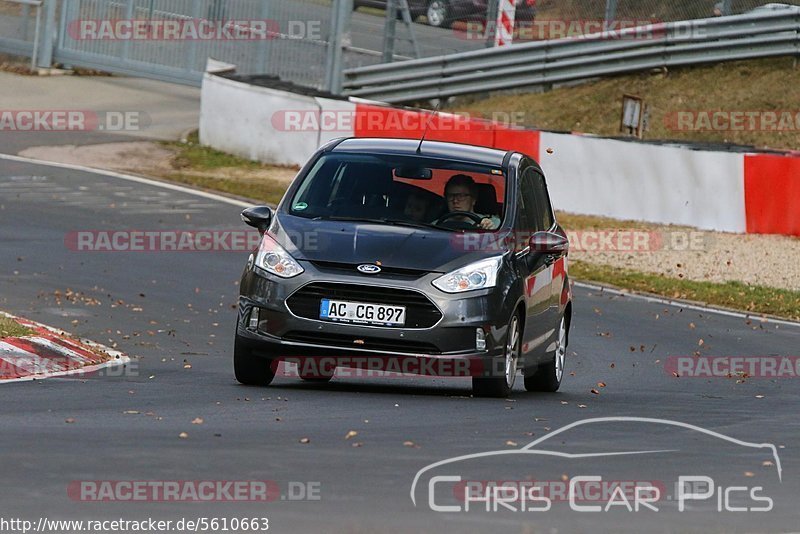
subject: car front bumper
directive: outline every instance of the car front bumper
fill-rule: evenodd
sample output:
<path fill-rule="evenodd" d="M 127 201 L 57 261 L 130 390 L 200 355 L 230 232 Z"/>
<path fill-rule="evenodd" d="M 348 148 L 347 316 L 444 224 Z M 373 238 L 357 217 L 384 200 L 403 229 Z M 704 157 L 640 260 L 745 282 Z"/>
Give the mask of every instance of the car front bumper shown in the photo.
<path fill-rule="evenodd" d="M 293 279 L 281 279 L 256 267 L 246 270 L 241 282 L 237 331 L 238 340 L 256 355 L 273 360 L 284 360 L 298 358 L 337 358 L 342 366 L 358 367 L 363 364 L 377 368 L 376 361 L 390 362 L 394 360 L 406 362 L 410 360 L 431 361 L 455 360 L 463 362 L 457 369 L 469 368 L 469 374 L 485 376 L 489 373 L 502 373 L 505 337 L 510 310 L 505 310 L 499 287 L 462 294 L 447 294 L 436 289 L 431 283 L 442 273 L 428 273 L 416 279 L 403 279 L 386 275 L 379 277 L 354 274 L 330 273 L 304 261 L 305 272 Z M 366 291 L 385 288 L 400 289 L 425 295 L 442 316 L 431 326 L 423 328 L 391 327 L 339 323 L 298 315 L 292 297 L 313 284 L 342 284 L 347 287 L 360 286 Z M 478 346 L 477 329 L 483 331 L 484 349 Z M 250 320 L 254 309 L 258 309 L 258 323 Z M 402 369 L 409 369 L 405 362 Z"/>

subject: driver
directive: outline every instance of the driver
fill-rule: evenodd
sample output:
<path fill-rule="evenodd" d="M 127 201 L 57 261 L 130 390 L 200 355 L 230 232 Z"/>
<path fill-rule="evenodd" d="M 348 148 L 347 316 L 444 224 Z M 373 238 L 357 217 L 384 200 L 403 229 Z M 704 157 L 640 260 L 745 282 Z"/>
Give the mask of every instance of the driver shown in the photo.
<path fill-rule="evenodd" d="M 474 213 L 474 209 L 478 196 L 478 187 L 472 177 L 464 174 L 457 174 L 450 178 L 445 187 L 445 196 L 449 212 L 461 211 Z M 477 227 L 488 230 L 493 230 L 498 228 L 500 224 L 500 219 L 495 216 L 483 215 L 475 213 L 477 215 L 483 217 Z M 466 217 L 461 216 L 459 217 L 450 217 L 449 219 L 471 222 L 474 222 Z M 447 216 L 440 218 L 438 222 L 442 220 Z"/>

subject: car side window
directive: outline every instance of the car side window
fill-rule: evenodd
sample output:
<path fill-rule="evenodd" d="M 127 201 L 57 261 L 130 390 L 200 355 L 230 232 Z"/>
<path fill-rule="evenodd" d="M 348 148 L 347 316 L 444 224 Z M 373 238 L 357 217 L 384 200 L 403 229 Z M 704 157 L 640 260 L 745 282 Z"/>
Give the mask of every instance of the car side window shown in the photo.
<path fill-rule="evenodd" d="M 547 190 L 543 176 L 533 166 L 529 166 L 523 169 L 521 177 L 521 185 L 522 193 L 528 214 L 530 225 L 530 229 L 534 231 L 547 231 L 552 227 L 555 221 L 552 211 Z"/>
<path fill-rule="evenodd" d="M 555 224 L 555 219 L 553 214 L 549 196 L 543 175 L 535 171 L 533 172 L 533 186 L 537 204 L 537 209 L 539 217 L 540 227 L 543 230 L 549 230 Z"/>
<path fill-rule="evenodd" d="M 530 166 L 522 168 L 521 172 L 520 187 L 520 207 L 525 226 L 521 229 L 532 232 L 540 231 L 539 225 L 540 217 L 538 211 L 537 201 L 534 186 L 534 179 L 535 171 L 533 167 Z"/>

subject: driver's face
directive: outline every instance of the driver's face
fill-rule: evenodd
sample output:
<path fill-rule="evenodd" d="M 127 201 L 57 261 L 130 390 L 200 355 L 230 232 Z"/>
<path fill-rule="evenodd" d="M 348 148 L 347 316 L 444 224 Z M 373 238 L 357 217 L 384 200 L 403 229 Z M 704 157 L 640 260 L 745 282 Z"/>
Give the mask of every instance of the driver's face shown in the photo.
<path fill-rule="evenodd" d="M 449 212 L 462 211 L 473 212 L 476 200 L 470 193 L 469 188 L 464 186 L 452 186 L 446 190 L 446 198 Z"/>

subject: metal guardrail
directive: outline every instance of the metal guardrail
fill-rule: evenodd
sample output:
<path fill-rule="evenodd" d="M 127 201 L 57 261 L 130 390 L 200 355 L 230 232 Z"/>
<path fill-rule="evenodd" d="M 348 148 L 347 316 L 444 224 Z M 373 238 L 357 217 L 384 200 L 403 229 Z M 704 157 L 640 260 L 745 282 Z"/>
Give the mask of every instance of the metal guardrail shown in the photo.
<path fill-rule="evenodd" d="M 653 25 L 566 39 L 533 42 L 504 47 L 350 69 L 344 72 L 344 94 L 395 103 L 530 86 L 540 86 L 653 69 L 768 57 L 800 55 L 800 9 L 778 12 L 722 17 Z"/>

